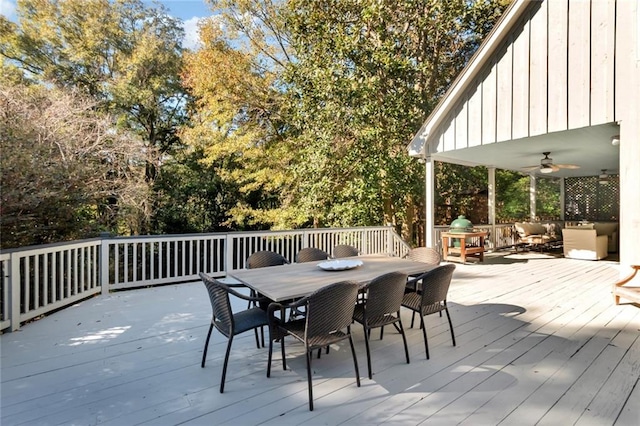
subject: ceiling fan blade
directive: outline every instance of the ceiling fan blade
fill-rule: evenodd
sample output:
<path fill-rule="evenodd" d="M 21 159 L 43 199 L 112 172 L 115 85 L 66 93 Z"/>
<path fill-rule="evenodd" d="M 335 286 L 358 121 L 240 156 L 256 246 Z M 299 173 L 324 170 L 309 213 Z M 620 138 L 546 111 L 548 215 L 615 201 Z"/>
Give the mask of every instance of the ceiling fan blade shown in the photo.
<path fill-rule="evenodd" d="M 552 172 L 556 172 L 560 170 L 560 169 L 559 165 L 553 164 L 551 164 L 547 167 L 549 167 L 554 171 Z"/>
<path fill-rule="evenodd" d="M 554 164 L 554 166 L 565 169 L 579 169 L 580 167 L 580 166 L 572 164 Z"/>
<path fill-rule="evenodd" d="M 532 166 L 522 167 L 521 170 L 528 171 L 532 171 L 537 169 L 541 166 L 539 165 L 536 165 Z"/>

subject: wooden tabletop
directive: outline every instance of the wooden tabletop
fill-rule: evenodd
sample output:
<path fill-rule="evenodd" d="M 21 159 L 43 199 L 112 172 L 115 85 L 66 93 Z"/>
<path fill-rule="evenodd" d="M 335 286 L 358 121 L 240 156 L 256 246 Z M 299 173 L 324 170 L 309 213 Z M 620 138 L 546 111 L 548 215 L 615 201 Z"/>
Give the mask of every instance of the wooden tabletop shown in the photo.
<path fill-rule="evenodd" d="M 342 259 L 362 260 L 363 264 L 357 268 L 339 271 L 324 271 L 317 266 L 322 261 L 291 264 L 254 269 L 244 269 L 230 272 L 229 275 L 274 301 L 282 301 L 307 295 L 326 285 L 347 280 L 354 281 L 364 285 L 376 277 L 389 272 L 398 271 L 413 275 L 423 273 L 435 268 L 434 265 L 383 255 L 368 255 Z"/>

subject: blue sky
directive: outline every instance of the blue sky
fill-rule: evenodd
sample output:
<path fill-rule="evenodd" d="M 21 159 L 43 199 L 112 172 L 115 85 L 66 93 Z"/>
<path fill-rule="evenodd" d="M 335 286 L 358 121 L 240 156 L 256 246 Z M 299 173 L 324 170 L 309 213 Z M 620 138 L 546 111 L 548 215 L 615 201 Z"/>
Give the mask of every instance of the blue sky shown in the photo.
<path fill-rule="evenodd" d="M 193 48 L 197 46 L 197 21 L 204 17 L 210 16 L 211 12 L 204 0 L 166 0 L 157 2 L 164 5 L 168 8 L 171 15 L 181 19 L 184 23 L 186 35 L 183 43 L 185 47 Z M 15 11 L 16 0 L 0 0 L 0 13 L 12 20 L 16 18 Z M 152 4 L 152 0 L 142 0 L 146 3 Z"/>

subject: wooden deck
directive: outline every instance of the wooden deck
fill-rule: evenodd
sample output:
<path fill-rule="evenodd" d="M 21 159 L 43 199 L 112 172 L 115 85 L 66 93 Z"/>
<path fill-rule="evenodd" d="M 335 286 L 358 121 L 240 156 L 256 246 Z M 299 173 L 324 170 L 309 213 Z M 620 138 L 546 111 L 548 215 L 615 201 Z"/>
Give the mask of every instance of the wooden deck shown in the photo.
<path fill-rule="evenodd" d="M 405 364 L 400 336 L 388 329 L 383 340 L 372 339 L 374 380 L 366 379 L 366 361 L 362 328 L 353 325 L 363 387 L 357 389 L 348 345 L 337 347 L 314 363 L 315 411 L 308 412 L 305 364 L 300 345 L 288 344 L 288 371 L 283 371 L 277 352 L 271 379 L 265 377 L 267 349 L 256 349 L 252 332 L 235 338 L 224 395 L 217 392 L 226 340 L 214 332 L 205 370 L 199 364 L 210 315 L 209 302 L 203 284 L 195 283 L 129 291 L 90 299 L 1 337 L 1 424 L 6 425 L 97 425 L 330 424 L 463 424 L 636 425 L 640 423 L 640 308 L 630 304 L 614 306 L 610 286 L 619 276 L 616 262 L 596 262 L 554 258 L 538 254 L 519 254 L 502 257 L 488 257 L 485 262 L 457 266 L 449 296 L 458 347 L 452 347 L 446 317 L 427 316 L 431 360 L 426 360 L 420 329 L 408 329 L 411 364 Z M 402 313 L 406 328 L 410 322 L 410 313 Z"/>

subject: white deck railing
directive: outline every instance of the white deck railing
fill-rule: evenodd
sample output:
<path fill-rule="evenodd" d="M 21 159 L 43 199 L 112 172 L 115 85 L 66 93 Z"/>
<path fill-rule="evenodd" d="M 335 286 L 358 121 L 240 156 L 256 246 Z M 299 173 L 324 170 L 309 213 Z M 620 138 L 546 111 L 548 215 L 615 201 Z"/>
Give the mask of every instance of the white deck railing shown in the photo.
<path fill-rule="evenodd" d="M 302 247 L 317 247 L 329 253 L 336 244 L 348 244 L 357 247 L 362 254 L 384 253 L 403 257 L 411 248 L 389 227 L 366 227 L 362 228 L 337 228 L 250 232 L 101 238 L 17 249 L 0 252 L 0 329 L 17 330 L 24 322 L 99 293 L 106 294 L 112 290 L 185 282 L 197 280 L 199 271 L 205 272 L 217 277 L 223 277 L 231 271 L 244 268 L 249 255 L 260 250 L 273 250 L 293 262 L 295 255 Z M 488 250 L 515 245 L 511 224 L 494 226 L 480 225 L 475 227 L 491 232 L 485 243 Z M 449 227 L 436 227 L 437 247 L 440 251 L 440 234 Z"/>
<path fill-rule="evenodd" d="M 0 329 L 18 330 L 21 323 L 99 293 L 107 294 L 111 290 L 132 288 L 197 280 L 200 271 L 219 277 L 225 276 L 230 271 L 244 268 L 247 257 L 254 252 L 261 250 L 276 251 L 292 262 L 298 250 L 305 247 L 317 247 L 330 253 L 336 244 L 349 244 L 357 247 L 362 254 L 385 253 L 398 256 L 404 256 L 410 248 L 390 227 L 337 228 L 279 231 L 249 232 L 102 238 L 56 244 L 21 248 L 0 253 L 0 270 L 2 277 L 0 292 Z"/>

